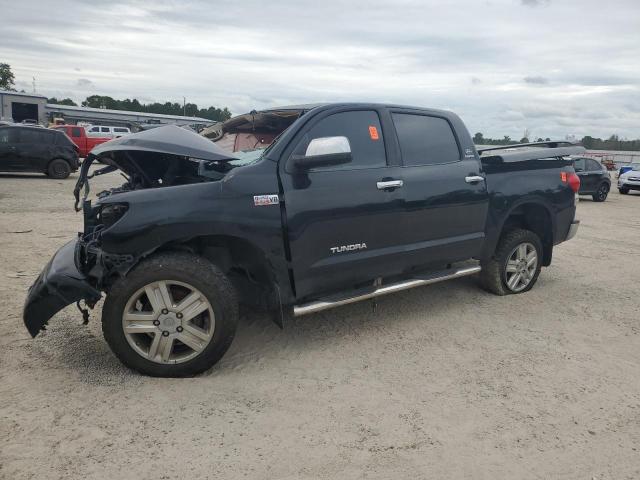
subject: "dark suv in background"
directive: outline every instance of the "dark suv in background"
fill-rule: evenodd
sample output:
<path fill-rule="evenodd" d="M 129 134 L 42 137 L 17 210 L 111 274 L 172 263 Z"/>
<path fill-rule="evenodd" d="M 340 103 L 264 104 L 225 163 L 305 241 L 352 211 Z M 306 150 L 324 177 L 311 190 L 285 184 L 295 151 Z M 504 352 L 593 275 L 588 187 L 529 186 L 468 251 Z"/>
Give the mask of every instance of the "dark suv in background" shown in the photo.
<path fill-rule="evenodd" d="M 40 172 L 57 179 L 63 179 L 68 177 L 72 171 L 76 172 L 79 166 L 78 150 L 74 143 L 61 131 L 36 127 L 17 125 L 0 125 L 0 172 Z"/>
<path fill-rule="evenodd" d="M 605 201 L 610 190 L 611 184 L 610 174 L 604 166 L 592 158 L 582 157 L 574 158 L 574 169 L 580 180 L 580 184 L 579 195 L 591 195 L 595 202 L 601 202 Z"/>

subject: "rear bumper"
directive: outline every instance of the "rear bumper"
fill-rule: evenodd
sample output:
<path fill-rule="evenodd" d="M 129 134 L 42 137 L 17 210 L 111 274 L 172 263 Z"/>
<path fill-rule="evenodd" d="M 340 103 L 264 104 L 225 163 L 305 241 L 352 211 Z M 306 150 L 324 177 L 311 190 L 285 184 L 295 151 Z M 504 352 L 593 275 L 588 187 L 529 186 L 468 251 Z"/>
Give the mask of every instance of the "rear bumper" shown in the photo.
<path fill-rule="evenodd" d="M 77 239 L 63 246 L 51 259 L 29 290 L 24 306 L 23 317 L 25 325 L 31 336 L 35 337 L 48 321 L 52 317 L 59 311 L 66 306 L 83 299 L 90 303 L 96 303 L 101 297 L 101 292 L 90 285 L 84 275 L 77 269 L 74 259 Z"/>
<path fill-rule="evenodd" d="M 579 220 L 574 220 L 570 225 L 565 241 L 572 239 L 576 234 L 578 230 L 580 222 Z"/>

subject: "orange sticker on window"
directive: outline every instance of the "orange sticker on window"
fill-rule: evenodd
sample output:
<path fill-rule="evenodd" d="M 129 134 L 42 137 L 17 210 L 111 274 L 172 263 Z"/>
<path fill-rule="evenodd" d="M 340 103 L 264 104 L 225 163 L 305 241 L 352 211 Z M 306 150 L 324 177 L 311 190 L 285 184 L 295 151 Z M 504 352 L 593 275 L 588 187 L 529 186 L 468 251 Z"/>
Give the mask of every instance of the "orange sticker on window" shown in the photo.
<path fill-rule="evenodd" d="M 374 126 L 369 126 L 369 130 L 370 138 L 373 140 L 377 140 L 379 139 L 379 135 L 376 127 Z"/>

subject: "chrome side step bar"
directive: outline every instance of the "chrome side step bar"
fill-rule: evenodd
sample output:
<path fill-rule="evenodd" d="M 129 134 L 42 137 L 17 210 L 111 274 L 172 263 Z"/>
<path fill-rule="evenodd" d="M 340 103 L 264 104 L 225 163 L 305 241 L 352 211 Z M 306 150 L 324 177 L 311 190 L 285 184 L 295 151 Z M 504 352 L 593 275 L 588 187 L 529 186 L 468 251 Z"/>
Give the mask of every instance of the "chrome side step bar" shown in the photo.
<path fill-rule="evenodd" d="M 293 307 L 293 312 L 294 316 L 301 316 L 352 303 L 420 286 L 427 285 L 478 273 L 482 268 L 478 265 L 473 265 L 445 270 L 384 286 L 380 286 L 372 290 L 362 294 L 351 297 L 331 297 L 299 305 Z"/>

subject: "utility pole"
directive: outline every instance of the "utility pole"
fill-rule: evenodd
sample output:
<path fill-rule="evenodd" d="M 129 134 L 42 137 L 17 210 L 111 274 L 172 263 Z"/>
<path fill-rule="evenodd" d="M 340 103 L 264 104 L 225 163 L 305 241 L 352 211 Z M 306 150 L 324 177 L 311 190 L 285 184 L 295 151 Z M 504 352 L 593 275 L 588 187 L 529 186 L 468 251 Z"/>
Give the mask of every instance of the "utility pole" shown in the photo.
<path fill-rule="evenodd" d="M 33 93 L 36 93 L 36 81 L 35 77 L 32 77 Z"/>
<path fill-rule="evenodd" d="M 183 116 L 186 116 L 186 97 L 183 96 Z"/>

